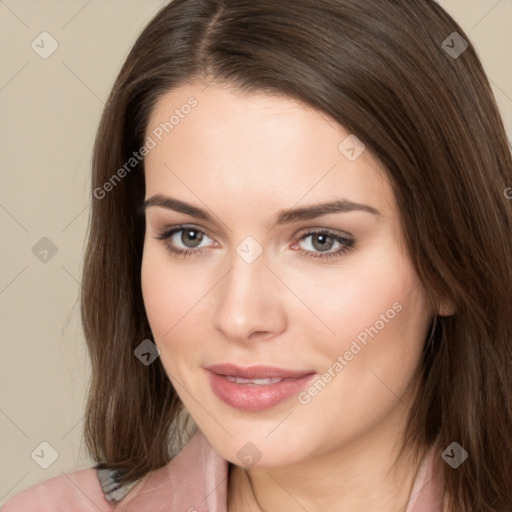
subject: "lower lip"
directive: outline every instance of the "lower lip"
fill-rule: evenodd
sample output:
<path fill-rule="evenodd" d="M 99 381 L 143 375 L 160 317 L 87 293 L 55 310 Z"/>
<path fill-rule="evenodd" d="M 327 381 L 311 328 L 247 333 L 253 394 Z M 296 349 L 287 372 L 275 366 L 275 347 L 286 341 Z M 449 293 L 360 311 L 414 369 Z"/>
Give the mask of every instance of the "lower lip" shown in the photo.
<path fill-rule="evenodd" d="M 296 378 L 284 380 L 278 383 L 269 385 L 241 384 L 227 380 L 224 376 L 208 371 L 211 386 L 215 394 L 224 402 L 234 408 L 245 411 L 258 412 L 273 407 L 293 395 L 300 392 L 313 378 L 317 374 L 309 374 Z"/>

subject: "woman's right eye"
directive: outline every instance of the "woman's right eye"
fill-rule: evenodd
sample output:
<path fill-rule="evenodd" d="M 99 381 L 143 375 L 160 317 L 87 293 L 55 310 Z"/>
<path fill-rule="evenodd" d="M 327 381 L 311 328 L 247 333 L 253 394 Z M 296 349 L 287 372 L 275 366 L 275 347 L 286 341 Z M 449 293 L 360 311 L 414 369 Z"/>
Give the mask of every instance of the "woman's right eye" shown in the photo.
<path fill-rule="evenodd" d="M 178 226 L 173 228 L 165 230 L 156 238 L 165 242 L 166 248 L 172 253 L 183 256 L 187 256 L 195 254 L 200 255 L 204 254 L 204 249 L 209 245 L 201 246 L 202 242 L 209 240 L 213 240 L 203 231 L 193 226 Z"/>

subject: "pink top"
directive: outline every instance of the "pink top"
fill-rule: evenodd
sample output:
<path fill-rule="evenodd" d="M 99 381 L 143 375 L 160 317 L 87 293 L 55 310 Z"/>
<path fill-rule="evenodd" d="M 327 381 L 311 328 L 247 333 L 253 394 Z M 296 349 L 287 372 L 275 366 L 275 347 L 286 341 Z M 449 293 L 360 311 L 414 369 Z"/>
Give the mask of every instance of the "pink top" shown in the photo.
<path fill-rule="evenodd" d="M 166 466 L 150 472 L 135 484 L 125 497 L 116 504 L 109 503 L 106 499 L 95 468 L 84 469 L 50 479 L 21 492 L 8 501 L 3 508 L 3 512 L 187 512 L 227 512 L 228 461 L 218 454 L 211 446 L 201 431 L 197 429 L 183 448 Z M 409 503 L 405 512 L 443 512 L 445 508 L 439 468 L 441 457 L 435 457 L 436 451 L 431 449 L 422 462 L 414 482 Z"/>

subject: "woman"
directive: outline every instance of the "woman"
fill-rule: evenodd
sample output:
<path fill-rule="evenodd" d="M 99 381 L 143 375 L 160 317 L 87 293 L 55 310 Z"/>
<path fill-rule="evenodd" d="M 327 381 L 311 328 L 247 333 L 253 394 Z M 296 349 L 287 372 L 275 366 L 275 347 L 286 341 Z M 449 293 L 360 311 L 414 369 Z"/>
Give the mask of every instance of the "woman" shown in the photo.
<path fill-rule="evenodd" d="M 266 511 L 271 510 L 430 511 L 511 511 L 512 503 L 511 203 L 506 192 L 512 184 L 512 158 L 495 99 L 475 51 L 461 28 L 434 1 L 332 0 L 259 1 L 237 0 L 175 0 L 156 15 L 137 40 L 118 77 L 102 117 L 94 151 L 91 224 L 83 278 L 82 318 L 93 367 L 84 435 L 98 466 L 43 482 L 11 499 L 4 511 L 53 510 L 62 502 L 67 510 Z"/>

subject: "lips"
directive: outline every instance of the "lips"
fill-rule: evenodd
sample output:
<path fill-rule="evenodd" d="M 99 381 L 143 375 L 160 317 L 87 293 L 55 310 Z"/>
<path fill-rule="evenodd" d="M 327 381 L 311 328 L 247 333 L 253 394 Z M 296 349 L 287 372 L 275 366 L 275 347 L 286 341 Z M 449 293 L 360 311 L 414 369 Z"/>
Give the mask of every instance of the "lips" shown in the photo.
<path fill-rule="evenodd" d="M 207 367 L 210 385 L 214 393 L 225 403 L 236 409 L 255 412 L 264 410 L 274 406 L 299 392 L 317 375 L 312 370 L 292 370 L 281 368 L 261 365 L 242 368 L 232 364 L 226 363 Z"/>
<path fill-rule="evenodd" d="M 229 376 L 247 379 L 256 379 L 277 378 L 282 379 L 297 378 L 315 372 L 312 370 L 291 370 L 277 367 L 258 365 L 242 368 L 230 363 L 207 366 L 206 369 L 211 371 L 219 375 Z"/>

